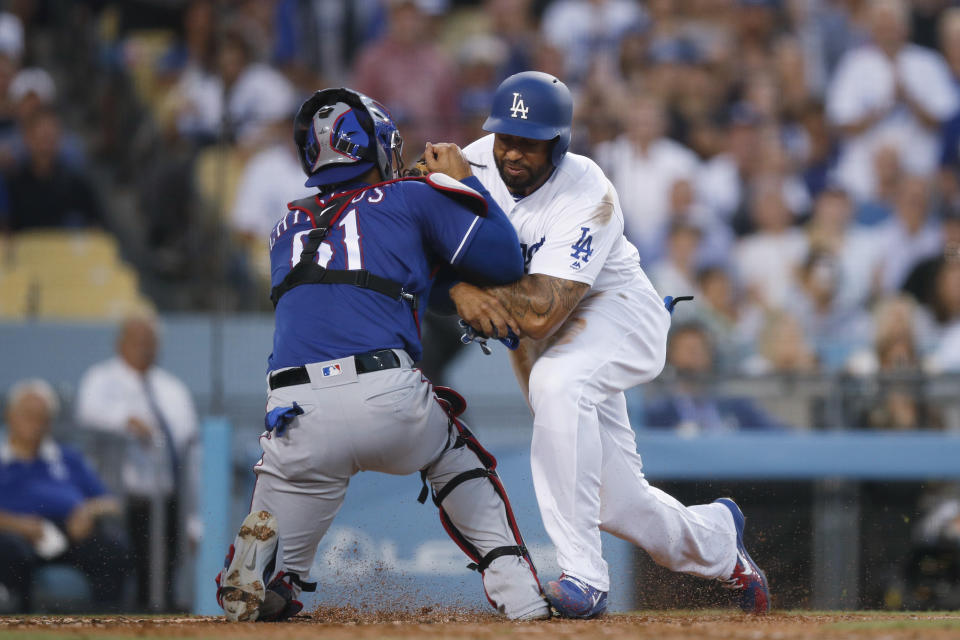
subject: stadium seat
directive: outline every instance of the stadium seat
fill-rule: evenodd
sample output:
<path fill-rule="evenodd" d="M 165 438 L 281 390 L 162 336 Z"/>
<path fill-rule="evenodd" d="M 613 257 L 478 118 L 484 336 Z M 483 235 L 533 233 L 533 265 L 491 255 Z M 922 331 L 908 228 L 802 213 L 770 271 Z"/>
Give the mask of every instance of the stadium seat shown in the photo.
<path fill-rule="evenodd" d="M 35 571 L 32 584 L 32 598 L 34 611 L 38 613 L 54 613 L 59 614 L 88 612 L 95 609 L 95 605 L 90 584 L 84 575 L 76 569 L 66 565 L 52 564 L 41 567 Z"/>
<path fill-rule="evenodd" d="M 233 208 L 234 198 L 246 161 L 246 156 L 232 148 L 223 148 L 217 145 L 204 149 L 197 157 L 195 168 L 196 181 L 199 194 L 209 207 L 213 207 L 217 216 L 224 220 L 228 219 Z"/>
<path fill-rule="evenodd" d="M 101 230 L 33 230 L 14 234 L 10 254 L 11 270 L 0 272 L 0 318 L 21 319 L 34 316 L 43 318 L 88 320 L 115 319 L 136 309 L 153 307 L 139 294 L 137 273 L 120 260 L 117 243 L 113 236 Z"/>
<path fill-rule="evenodd" d="M 39 316 L 47 318 L 86 319 L 118 318 L 137 309 L 152 306 L 139 294 L 137 275 L 126 265 L 119 265 L 112 268 L 103 268 L 91 269 L 84 273 L 76 273 L 57 279 L 44 279 L 40 281 L 37 312 Z"/>
<path fill-rule="evenodd" d="M 110 265 L 118 262 L 118 251 L 116 241 L 112 235 L 100 230 L 32 230 L 17 233 L 14 237 L 12 251 L 15 264 L 39 269 L 46 263 L 65 264 L 77 262 L 87 265 Z"/>
<path fill-rule="evenodd" d="M 32 285 L 32 278 L 28 271 L 21 269 L 12 269 L 6 270 L 0 269 L 0 319 L 7 320 L 21 320 L 31 315 L 34 310 L 30 307 L 35 306 L 35 296 L 31 295 Z"/>

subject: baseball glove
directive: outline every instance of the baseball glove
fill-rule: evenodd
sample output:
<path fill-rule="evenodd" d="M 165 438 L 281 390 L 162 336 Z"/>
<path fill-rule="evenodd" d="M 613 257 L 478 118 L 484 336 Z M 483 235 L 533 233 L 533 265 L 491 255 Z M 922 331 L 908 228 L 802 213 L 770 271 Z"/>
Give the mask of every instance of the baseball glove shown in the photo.
<path fill-rule="evenodd" d="M 422 155 L 413 165 L 403 171 L 403 177 L 423 177 L 431 173 L 426 164 Z"/>

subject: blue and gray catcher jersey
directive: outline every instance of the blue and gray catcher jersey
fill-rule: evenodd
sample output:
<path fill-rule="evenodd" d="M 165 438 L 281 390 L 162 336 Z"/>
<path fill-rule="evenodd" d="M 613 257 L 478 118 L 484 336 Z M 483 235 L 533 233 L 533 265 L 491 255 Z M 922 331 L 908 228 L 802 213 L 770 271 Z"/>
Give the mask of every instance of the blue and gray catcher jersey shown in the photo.
<path fill-rule="evenodd" d="M 373 185 L 347 184 L 325 198 L 356 189 L 355 195 L 331 227 L 317 253 L 317 263 L 329 269 L 363 269 L 401 284 L 405 291 L 418 295 L 421 310 L 414 310 L 409 302 L 347 284 L 304 284 L 287 291 L 277 303 L 273 347 L 267 369 L 272 370 L 332 359 L 383 348 L 403 348 L 417 361 L 422 355 L 418 318 L 429 297 L 433 274 L 440 265 L 449 264 L 490 282 L 509 282 L 522 276 L 522 260 L 516 236 L 502 211 L 494 203 L 482 218 L 438 189 L 418 180 L 401 180 Z M 289 210 L 277 224 L 270 235 L 271 286 L 278 285 L 298 260 L 314 221 L 301 210 Z M 462 183 L 483 196 L 489 196 L 476 178 L 468 178 Z"/>

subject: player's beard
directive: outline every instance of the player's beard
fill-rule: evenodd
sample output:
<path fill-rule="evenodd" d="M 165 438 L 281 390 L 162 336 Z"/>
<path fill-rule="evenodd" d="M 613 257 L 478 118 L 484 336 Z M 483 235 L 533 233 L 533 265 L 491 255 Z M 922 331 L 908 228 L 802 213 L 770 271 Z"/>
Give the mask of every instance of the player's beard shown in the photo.
<path fill-rule="evenodd" d="M 526 177 L 522 174 L 516 176 L 508 174 L 505 170 L 505 161 L 495 156 L 494 159 L 500 175 L 504 183 L 512 193 L 520 195 L 529 195 L 528 190 L 534 186 L 538 186 L 543 181 L 545 176 L 553 169 L 552 165 L 546 163 L 536 168 L 524 162 L 510 162 L 510 166 L 525 171 Z"/>

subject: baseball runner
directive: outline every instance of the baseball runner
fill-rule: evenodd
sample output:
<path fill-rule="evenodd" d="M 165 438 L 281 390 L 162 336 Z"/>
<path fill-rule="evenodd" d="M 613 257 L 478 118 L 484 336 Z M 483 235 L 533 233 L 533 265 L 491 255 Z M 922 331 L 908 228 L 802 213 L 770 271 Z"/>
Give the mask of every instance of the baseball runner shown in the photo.
<path fill-rule="evenodd" d="M 647 483 L 628 418 L 624 390 L 655 378 L 664 365 L 669 313 L 640 266 L 637 250 L 623 237 L 623 218 L 615 189 L 596 164 L 588 158 L 567 152 L 571 137 L 572 99 L 566 86 L 552 75 L 527 71 L 507 78 L 495 92 L 491 113 L 483 128 L 492 133 L 463 149 L 483 185 L 508 216 L 520 238 L 527 276 L 510 285 L 479 288 L 467 283 L 455 284 L 449 292 L 460 316 L 481 334 L 503 336 L 510 330 L 525 337 L 511 359 L 534 415 L 531 462 L 534 486 L 545 527 L 555 545 L 562 575 L 543 589 L 548 600 L 563 617 L 590 618 L 604 613 L 609 588 L 608 567 L 601 554 L 601 529 L 636 544 L 667 569 L 721 580 L 740 593 L 739 604 L 746 612 L 765 613 L 770 606 L 766 578 L 749 556 L 743 544 L 744 516 L 734 502 L 723 497 L 711 504 L 688 507 Z"/>
<path fill-rule="evenodd" d="M 229 620 L 284 620 L 300 611 L 299 593 L 317 586 L 306 581 L 318 544 L 342 504 L 350 477 L 362 470 L 402 475 L 420 471 L 432 489 L 444 528 L 475 564 L 491 605 L 511 619 L 549 618 L 550 612 L 495 468 L 496 462 L 458 418 L 466 403 L 452 390 L 436 389 L 410 365 L 421 357 L 418 315 L 430 296 L 433 269 L 451 264 L 466 280 L 504 284 L 522 276 L 522 259 L 515 233 L 499 206 L 485 202 L 486 192 L 459 152 L 445 147 L 427 155 L 445 173 L 419 178 L 399 178 L 402 138 L 384 106 L 350 89 L 325 89 L 305 102 L 296 117 L 294 137 L 309 186 L 319 188 L 318 196 L 292 202 L 270 236 L 275 327 L 273 351 L 269 359 L 267 415 L 250 514 L 245 518 L 218 579 L 218 599 Z"/>

